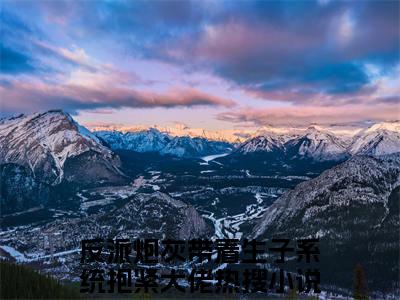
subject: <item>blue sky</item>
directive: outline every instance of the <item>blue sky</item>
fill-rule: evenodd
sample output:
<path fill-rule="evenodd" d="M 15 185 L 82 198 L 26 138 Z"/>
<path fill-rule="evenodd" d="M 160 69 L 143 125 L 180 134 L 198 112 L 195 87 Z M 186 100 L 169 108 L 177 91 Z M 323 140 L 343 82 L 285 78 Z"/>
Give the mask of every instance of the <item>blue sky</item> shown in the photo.
<path fill-rule="evenodd" d="M 399 31 L 399 1 L 337 1 L 322 0 L 318 1 L 1 1 L 1 72 L 0 77 L 1 113 L 5 115 L 61 108 L 75 115 L 79 120 L 89 124 L 100 122 L 124 124 L 168 125 L 173 122 L 182 122 L 193 127 L 220 129 L 278 124 L 341 123 L 370 120 L 375 121 L 399 119 L 400 86 Z"/>

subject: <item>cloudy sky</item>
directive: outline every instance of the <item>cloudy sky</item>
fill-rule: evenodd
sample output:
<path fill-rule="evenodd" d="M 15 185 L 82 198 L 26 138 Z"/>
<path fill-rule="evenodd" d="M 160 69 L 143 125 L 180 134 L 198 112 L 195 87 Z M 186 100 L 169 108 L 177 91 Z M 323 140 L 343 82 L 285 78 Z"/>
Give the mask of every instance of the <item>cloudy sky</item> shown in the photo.
<path fill-rule="evenodd" d="M 268 124 L 277 124 L 343 123 L 400 119 L 399 1 L 253 1 L 32 1 L 6 1 L 1 1 L 1 36 L 0 113 L 4 115 L 33 112 L 61 108 L 75 115 L 78 120 L 86 124 L 95 123 L 165 125 L 180 122 L 195 127 L 213 129 L 246 128 Z"/>

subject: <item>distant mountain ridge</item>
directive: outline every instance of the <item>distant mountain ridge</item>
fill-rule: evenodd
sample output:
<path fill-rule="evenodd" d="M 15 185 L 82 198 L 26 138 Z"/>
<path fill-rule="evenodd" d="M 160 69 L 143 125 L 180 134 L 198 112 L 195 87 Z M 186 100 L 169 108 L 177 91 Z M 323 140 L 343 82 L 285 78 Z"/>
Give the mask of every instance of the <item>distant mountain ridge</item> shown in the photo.
<path fill-rule="evenodd" d="M 318 126 L 312 126 L 302 131 L 287 132 L 276 130 L 272 127 L 264 127 L 259 130 L 260 135 L 251 138 L 240 144 L 234 144 L 222 141 L 210 140 L 204 137 L 178 136 L 171 135 L 154 128 L 130 132 L 110 131 L 97 131 L 93 133 L 73 120 L 70 115 L 59 110 L 48 111 L 48 112 L 0 120 L 0 163 L 14 163 L 28 167 L 35 173 L 41 170 L 51 170 L 44 175 L 49 176 L 45 182 L 54 183 L 59 183 L 64 177 L 65 164 L 67 160 L 85 153 L 91 153 L 111 172 L 119 173 L 119 158 L 112 150 L 130 150 L 138 152 L 155 152 L 165 155 L 188 158 L 224 153 L 232 151 L 232 155 L 248 155 L 254 153 L 272 153 L 289 158 L 309 158 L 317 161 L 334 160 L 341 161 L 358 154 L 381 155 L 400 152 L 400 121 L 378 123 L 358 132 L 352 139 L 344 138 Z"/>
<path fill-rule="evenodd" d="M 286 155 L 290 158 L 310 158 L 318 161 L 331 160 L 342 160 L 354 155 L 367 154 L 376 156 L 400 152 L 400 122 L 385 122 L 376 124 L 360 132 L 350 140 L 344 139 L 328 131 L 322 130 L 314 126 L 309 127 L 306 131 L 301 134 L 297 133 L 292 135 L 285 134 L 267 133 L 263 135 L 252 138 L 241 144 L 233 153 L 237 155 L 245 155 L 255 153 L 263 153 L 280 152 Z"/>
<path fill-rule="evenodd" d="M 285 136 L 295 136 L 301 135 L 306 131 L 307 127 L 293 125 L 287 124 L 286 126 L 282 125 L 264 125 L 259 127 L 222 129 L 216 129 L 194 128 L 190 127 L 185 124 L 177 122 L 174 126 L 146 125 L 130 125 L 102 123 L 93 123 L 89 122 L 83 124 L 93 132 L 102 131 L 117 131 L 125 133 L 130 132 L 135 132 L 146 131 L 152 128 L 156 129 L 171 136 L 177 136 L 198 137 L 207 139 L 211 141 L 218 141 L 239 144 L 244 142 L 252 138 L 265 135 L 274 134 Z M 348 139 L 353 137 L 365 128 L 366 123 L 357 123 L 343 124 L 333 124 L 329 125 L 309 124 L 323 131 L 328 131 L 341 138 Z"/>
<path fill-rule="evenodd" d="M 262 134 L 248 139 L 244 142 L 239 144 L 231 144 L 227 142 L 211 140 L 206 138 L 185 136 L 173 136 L 154 128 L 130 132 L 110 131 L 98 131 L 93 134 L 107 143 L 112 149 L 132 150 L 139 152 L 157 152 L 163 155 L 171 155 L 179 157 L 193 157 L 228 152 L 233 149 L 232 154 L 236 155 L 256 153 L 268 153 L 277 152 L 295 158 L 310 158 L 317 161 L 334 160 L 344 160 L 351 156 L 359 154 L 381 155 L 400 152 L 400 121 L 379 123 L 359 132 L 351 139 L 340 136 L 316 126 L 311 126 L 305 130 L 292 133 L 279 132 L 260 130 Z"/>
<path fill-rule="evenodd" d="M 184 136 L 171 136 L 154 128 L 151 128 L 147 130 L 134 132 L 104 131 L 98 131 L 94 133 L 97 137 L 106 143 L 112 150 L 130 150 L 143 153 L 144 152 L 157 152 L 163 155 L 171 155 L 179 157 L 198 157 L 232 151 L 233 145 L 229 143 L 218 141 L 211 141 L 205 138 Z"/>

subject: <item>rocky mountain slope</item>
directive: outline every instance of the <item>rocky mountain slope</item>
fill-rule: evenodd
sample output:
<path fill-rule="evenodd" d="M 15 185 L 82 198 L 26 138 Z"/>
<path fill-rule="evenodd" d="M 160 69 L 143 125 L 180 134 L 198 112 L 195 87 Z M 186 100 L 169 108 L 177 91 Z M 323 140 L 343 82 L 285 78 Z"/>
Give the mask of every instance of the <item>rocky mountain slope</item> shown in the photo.
<path fill-rule="evenodd" d="M 134 132 L 104 131 L 95 132 L 94 134 L 113 150 L 130 150 L 143 153 L 146 152 L 157 152 L 163 155 L 170 155 L 178 157 L 198 157 L 232 151 L 231 150 L 233 146 L 227 142 L 215 141 L 211 141 L 205 138 L 184 136 L 171 136 L 154 128 L 151 128 L 147 130 Z"/>
<path fill-rule="evenodd" d="M 257 152 L 268 152 L 283 151 L 285 150 L 284 145 L 285 141 L 282 137 L 278 135 L 274 135 L 270 134 L 270 135 L 259 136 L 251 139 L 242 144 L 236 149 L 235 153 L 245 154 Z"/>
<path fill-rule="evenodd" d="M 399 234 L 400 229 L 399 214 L 400 154 L 393 154 L 377 158 L 366 156 L 356 156 L 341 164 L 324 172 L 316 178 L 300 184 L 293 190 L 286 193 L 269 207 L 253 230 L 253 237 L 260 239 L 268 239 L 272 237 L 302 238 L 311 237 L 319 237 L 321 241 L 321 271 L 324 275 L 326 281 L 347 288 L 351 288 L 352 271 L 357 263 L 361 263 L 365 270 L 366 276 L 375 279 L 368 282 L 369 288 L 384 291 L 392 291 L 399 288 L 397 279 L 399 272 L 398 264 Z"/>
<path fill-rule="evenodd" d="M 109 149 L 101 144 L 99 140 L 86 129 L 78 124 L 67 114 L 61 111 L 49 111 L 44 113 L 38 113 L 31 115 L 21 115 L 17 117 L 0 121 L 0 172 L 1 178 L 0 201 L 1 209 L 3 214 L 26 210 L 58 201 L 65 201 L 67 191 L 72 190 L 72 186 L 67 187 L 59 194 L 56 190 L 59 186 L 71 184 L 75 186 L 92 186 L 123 183 L 127 181 L 127 177 L 120 171 L 120 158 Z M 64 197 L 56 197 L 60 195 Z"/>
<path fill-rule="evenodd" d="M 349 148 L 349 152 L 354 155 L 355 154 L 363 154 L 376 156 L 381 155 L 395 153 L 400 151 L 400 122 L 382 122 L 374 125 L 367 129 L 362 131 L 355 136 L 352 143 Z"/>
<path fill-rule="evenodd" d="M 119 158 L 110 150 L 102 145 L 97 138 L 86 129 L 78 124 L 67 114 L 61 111 L 49 111 L 44 113 L 40 113 L 8 119 L 0 121 L 0 164 L 11 163 L 25 167 L 32 172 L 33 176 L 48 184 L 56 185 L 63 180 L 74 181 L 104 181 L 117 182 L 123 180 L 123 175 L 119 169 L 120 165 Z"/>
<path fill-rule="evenodd" d="M 315 127 L 311 127 L 307 129 L 304 135 L 301 136 L 288 141 L 285 145 L 286 150 L 290 157 L 302 157 L 311 158 L 319 161 L 328 160 L 340 160 L 346 158 L 348 155 L 345 142 L 331 133 L 324 131 L 319 130 Z"/>

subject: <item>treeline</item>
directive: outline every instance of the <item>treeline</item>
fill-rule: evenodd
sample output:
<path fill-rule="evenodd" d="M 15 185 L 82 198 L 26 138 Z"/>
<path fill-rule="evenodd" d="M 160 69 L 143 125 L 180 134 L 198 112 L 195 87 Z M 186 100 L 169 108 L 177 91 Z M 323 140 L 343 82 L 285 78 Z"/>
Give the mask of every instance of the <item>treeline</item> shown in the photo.
<path fill-rule="evenodd" d="M 0 261 L 0 299 L 75 299 L 80 298 L 79 291 L 76 291 L 72 288 L 63 285 L 56 280 L 47 275 L 42 275 L 30 268 L 12 263 Z"/>

